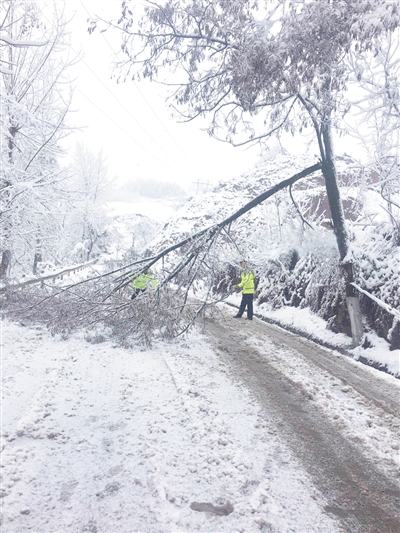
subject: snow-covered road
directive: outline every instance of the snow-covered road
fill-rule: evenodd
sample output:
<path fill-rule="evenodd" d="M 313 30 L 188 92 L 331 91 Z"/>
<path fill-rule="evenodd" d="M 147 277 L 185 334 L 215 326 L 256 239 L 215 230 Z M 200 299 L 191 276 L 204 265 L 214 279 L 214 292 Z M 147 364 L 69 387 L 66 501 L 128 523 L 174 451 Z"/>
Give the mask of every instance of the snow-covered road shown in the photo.
<path fill-rule="evenodd" d="M 307 340 L 256 319 L 252 322 L 232 320 L 232 311 L 225 310 L 213 319 L 206 322 L 206 330 L 215 347 L 229 367 L 232 379 L 245 385 L 254 395 L 263 409 L 269 426 L 276 424 L 282 437 L 328 501 L 325 509 L 339 518 L 344 531 L 352 532 L 396 532 L 400 530 L 399 466 L 400 390 L 398 380 L 378 372 L 334 351 L 322 348 Z"/>
<path fill-rule="evenodd" d="M 2 471 L 3 533 L 32 532 L 42 533 L 87 532 L 97 533 L 242 532 L 376 532 L 375 507 L 371 512 L 371 529 L 363 529 L 366 518 L 348 509 L 348 501 L 337 502 L 337 487 L 330 479 L 318 480 L 318 473 L 329 473 L 330 457 L 314 457 L 320 464 L 311 468 L 312 443 L 324 419 L 335 437 L 333 445 L 350 446 L 359 457 L 357 465 L 372 466 L 376 483 L 389 479 L 392 488 L 398 455 L 398 420 L 385 410 L 385 405 L 367 401 L 350 385 L 309 361 L 302 354 L 270 336 L 261 321 L 239 323 L 219 314 L 206 325 L 210 340 L 196 332 L 170 343 L 158 343 L 150 350 L 124 350 L 95 336 L 84 338 L 83 334 L 64 340 L 53 338 L 45 331 L 4 322 L 2 328 Z M 395 395 L 400 391 L 398 380 L 371 369 L 365 369 L 373 388 L 376 384 Z M 190 507 L 193 502 L 204 502 L 219 506 L 230 500 L 234 510 L 228 515 L 198 512 Z M 261 394 L 264 375 L 261 368 L 267 368 L 281 384 L 281 398 L 272 387 L 267 396 Z M 393 493 L 387 493 L 383 520 L 392 514 L 387 533 L 397 526 L 392 510 Z M 298 406 L 298 436 L 290 413 Z M 357 478 L 350 475 L 349 495 L 357 489 Z M 248 368 L 237 358 L 244 352 L 252 363 Z M 310 404 L 318 416 L 317 424 L 308 418 Z M 303 436 L 299 428 L 308 419 Z"/>

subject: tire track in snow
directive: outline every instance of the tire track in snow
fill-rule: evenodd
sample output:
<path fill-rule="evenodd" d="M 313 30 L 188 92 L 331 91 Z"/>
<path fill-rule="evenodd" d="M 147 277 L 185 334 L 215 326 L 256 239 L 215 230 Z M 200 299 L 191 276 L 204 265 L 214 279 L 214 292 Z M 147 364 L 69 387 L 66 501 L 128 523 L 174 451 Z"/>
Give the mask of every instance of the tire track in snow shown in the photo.
<path fill-rule="evenodd" d="M 380 385 L 370 385 L 367 397 L 357 391 L 369 386 L 373 377 L 369 368 L 362 366 L 366 371 L 363 387 L 356 386 L 358 390 L 348 384 L 352 381 L 353 374 L 348 380 L 347 375 L 341 367 L 340 378 L 327 371 L 329 361 L 333 361 L 333 370 L 335 371 L 339 362 L 347 361 L 344 356 L 330 351 L 325 354 L 324 368 L 316 367 L 309 353 L 315 355 L 312 344 L 303 347 L 303 354 L 290 346 L 278 345 L 264 333 L 258 332 L 257 339 L 252 339 L 250 343 L 263 353 L 268 352 L 268 362 L 281 373 L 296 387 L 303 391 L 307 398 L 315 402 L 327 418 L 333 421 L 336 427 L 351 441 L 361 446 L 365 455 L 386 475 L 390 476 L 399 466 L 400 434 L 399 436 L 400 418 L 392 414 L 392 406 L 379 400 L 377 404 L 387 406 L 389 413 L 377 405 L 374 395 L 376 389 L 381 390 L 382 385 L 386 386 L 390 397 L 398 389 L 400 408 L 400 383 L 392 377 L 375 372 L 375 378 Z M 361 380 L 361 376 L 357 375 L 357 385 Z M 357 364 L 353 364 L 358 371 Z"/>
<path fill-rule="evenodd" d="M 315 404 L 302 386 L 296 387 L 285 374 L 285 368 L 278 368 L 269 360 L 276 358 L 290 347 L 294 358 L 296 357 L 293 344 L 307 357 L 313 343 L 306 344 L 307 354 L 303 343 L 293 342 L 292 336 L 281 333 L 278 340 L 272 348 L 270 342 L 265 346 L 253 347 L 248 339 L 253 336 L 269 334 L 270 328 L 265 324 L 256 320 L 251 323 L 243 320 L 240 327 L 231 318 L 225 319 L 220 317 L 219 320 L 207 320 L 205 329 L 213 345 L 218 348 L 224 361 L 231 365 L 232 375 L 254 393 L 268 416 L 272 413 L 280 427 L 280 432 L 329 502 L 326 507 L 327 511 L 340 518 L 344 528 L 350 533 L 398 532 L 400 528 L 399 506 L 400 502 L 397 480 L 388 478 L 379 471 L 371 461 L 360 455 L 361 450 L 343 436 L 337 426 L 328 419 Z M 316 345 L 315 352 L 320 350 Z"/>
<path fill-rule="evenodd" d="M 297 353 L 302 354 L 310 362 L 320 369 L 334 375 L 346 385 L 350 385 L 360 394 L 366 397 L 379 408 L 394 416 L 399 416 L 399 399 L 400 381 L 396 380 L 391 376 L 359 363 L 330 349 L 322 347 L 304 338 L 273 325 L 268 324 L 262 321 L 256 320 L 253 325 L 263 323 L 269 339 L 278 346 L 294 349 Z"/>
<path fill-rule="evenodd" d="M 321 504 L 321 497 L 306 477 L 300 465 L 279 438 L 278 428 L 259 411 L 258 403 L 241 387 L 241 394 L 245 394 L 245 400 L 258 414 L 253 422 L 249 419 L 244 420 L 239 412 L 234 412 L 235 400 L 232 405 L 222 405 L 217 399 L 220 394 L 220 383 L 216 384 L 214 376 L 222 372 L 226 375 L 226 369 L 211 350 L 203 350 L 202 358 L 198 360 L 199 366 L 185 364 L 185 356 L 181 354 L 163 358 L 176 388 L 187 416 L 183 422 L 192 437 L 192 445 L 203 460 L 192 469 L 189 465 L 189 472 L 199 477 L 199 483 L 211 487 L 220 485 L 223 489 L 220 493 L 219 505 L 229 499 L 234 505 L 236 514 L 248 515 L 249 511 L 253 522 L 262 531 L 303 531 L 336 531 L 335 524 L 323 523 L 315 505 Z M 202 495 L 202 501 L 208 496 L 208 501 L 216 503 L 217 494 L 212 499 L 212 490 Z M 309 521 L 305 524 L 303 516 L 307 514 Z M 250 531 L 249 525 L 243 531 Z M 222 411 L 216 409 L 217 404 Z"/>

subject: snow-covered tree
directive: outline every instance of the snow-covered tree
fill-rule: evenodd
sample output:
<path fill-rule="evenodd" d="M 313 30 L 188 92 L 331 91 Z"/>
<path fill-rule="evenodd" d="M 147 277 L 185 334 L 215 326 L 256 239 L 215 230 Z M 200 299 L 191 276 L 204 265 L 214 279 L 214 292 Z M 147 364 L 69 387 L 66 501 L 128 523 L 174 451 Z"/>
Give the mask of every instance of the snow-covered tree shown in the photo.
<path fill-rule="evenodd" d="M 349 65 L 351 74 L 357 81 L 357 91 L 354 96 L 351 112 L 351 122 L 347 121 L 346 127 L 350 134 L 359 140 L 364 149 L 367 156 L 367 168 L 373 169 L 379 178 L 373 186 L 380 194 L 395 234 L 397 246 L 400 242 L 400 66 L 400 31 L 398 30 L 381 40 L 380 47 L 372 51 L 368 51 L 359 57 L 355 57 L 353 53 L 349 58 Z"/>
<path fill-rule="evenodd" d="M 68 182 L 68 187 L 70 206 L 70 212 L 67 220 L 70 234 L 74 242 L 76 260 L 87 261 L 91 259 L 93 254 L 101 243 L 101 236 L 105 234 L 106 218 L 104 207 L 112 181 L 109 177 L 105 158 L 101 150 L 96 154 L 81 142 L 77 142 L 72 165 L 72 175 Z"/>
<path fill-rule="evenodd" d="M 357 126 L 364 126 L 361 133 L 355 129 L 354 134 L 358 136 L 366 147 L 374 146 L 377 153 L 389 155 L 398 150 L 399 143 L 400 115 L 400 32 L 398 28 L 397 30 L 380 39 L 379 47 L 357 55 L 349 54 L 349 70 L 356 83 L 357 89 L 352 104 Z"/>
<path fill-rule="evenodd" d="M 17 2 L 2 1 L 1 14 L 2 16 L 0 30 L 0 50 L 7 52 L 1 54 L 0 65 L 0 74 L 14 74 L 10 66 L 15 66 L 10 50 L 14 48 L 21 48 L 40 47 L 46 45 L 47 41 L 26 40 L 23 35 L 19 38 L 15 38 L 15 25 L 18 19 L 9 14 L 13 11 L 17 5 Z M 26 18 L 31 25 L 37 23 L 37 13 L 31 6 L 26 13 Z"/>
<path fill-rule="evenodd" d="M 38 1 L 3 0 L 0 5 L 2 64 L 0 82 L 1 134 L 0 153 L 2 170 L 0 180 L 1 202 L 0 216 L 1 236 L 1 277 L 7 277 L 12 264 L 19 264 L 22 271 L 27 271 L 29 266 L 35 268 L 45 249 L 51 249 L 57 239 L 57 227 L 60 221 L 57 202 L 60 185 L 66 177 L 66 172 L 60 169 L 57 159 L 61 152 L 58 141 L 69 132 L 64 125 L 71 99 L 66 71 L 71 62 L 68 56 L 68 41 L 64 19 L 55 4 L 53 10 L 46 8 L 44 14 Z"/>
<path fill-rule="evenodd" d="M 349 311 L 354 320 L 353 329 L 355 343 L 360 340 L 360 316 L 353 309 L 357 301 L 352 283 L 354 279 L 353 264 L 338 183 L 333 143 L 333 130 L 347 108 L 345 94 L 348 84 L 349 73 L 345 59 L 351 54 L 359 54 L 374 47 L 379 48 L 380 39 L 398 27 L 400 19 L 399 5 L 379 0 L 310 0 L 306 2 L 246 0 L 239 1 L 217 0 L 167 0 L 161 4 L 146 0 L 144 14 L 140 17 L 136 3 L 126 0 L 122 4 L 122 13 L 118 22 L 108 25 L 122 31 L 122 48 L 126 58 L 117 65 L 122 77 L 129 78 L 133 76 L 155 79 L 174 87 L 170 103 L 188 121 L 200 116 L 210 117 L 209 134 L 238 146 L 249 143 L 264 142 L 273 135 L 283 131 L 300 132 L 309 127 L 313 128 L 319 150 L 340 258 L 345 272 Z M 92 31 L 100 21 L 93 21 Z"/>

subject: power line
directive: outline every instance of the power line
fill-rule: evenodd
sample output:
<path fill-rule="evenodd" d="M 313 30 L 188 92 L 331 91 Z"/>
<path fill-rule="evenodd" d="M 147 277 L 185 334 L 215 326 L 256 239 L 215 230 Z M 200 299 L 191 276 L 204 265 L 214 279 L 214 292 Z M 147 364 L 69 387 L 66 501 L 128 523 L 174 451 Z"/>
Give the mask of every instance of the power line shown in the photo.
<path fill-rule="evenodd" d="M 183 170 L 184 170 L 178 162 L 156 141 L 152 136 L 138 121 L 130 112 L 120 101 L 108 87 L 104 83 L 97 75 L 89 65 L 82 58 L 82 61 L 85 65 L 112 96 L 119 104 L 128 114 L 133 120 L 150 138 L 177 166 Z"/>
<path fill-rule="evenodd" d="M 194 166 L 192 161 L 190 161 L 185 152 L 181 148 L 175 139 L 162 121 L 149 102 L 141 90 L 136 82 L 132 80 L 135 87 L 142 97 L 156 118 L 163 128 L 163 131 L 166 132 L 180 152 L 184 157 L 189 164 L 192 169 L 200 176 L 203 174 Z M 117 55 L 103 33 L 101 33 L 104 40 L 112 52 L 115 56 Z M 79 0 L 82 6 L 90 17 L 91 15 L 82 0 Z M 183 169 L 171 156 L 169 156 L 179 167 Z M 148 134 L 154 141 L 159 147 L 160 145 L 152 137 Z M 128 110 L 118 101 L 123 108 L 130 114 Z M 145 132 L 146 130 L 134 119 Z M 163 147 L 162 150 L 166 153 Z"/>
<path fill-rule="evenodd" d="M 151 152 L 149 150 L 133 137 L 121 126 L 114 120 L 101 108 L 96 104 L 85 94 L 77 87 L 74 88 L 80 93 L 94 106 L 104 115 L 120 129 L 130 138 L 153 158 L 160 162 L 163 166 L 173 171 L 173 168 L 169 165 L 165 163 L 158 157 Z M 128 113 L 133 119 L 158 146 L 165 152 L 167 156 L 169 155 L 147 132 L 136 120 L 131 114 L 119 101 L 115 96 L 82 58 L 82 61 L 86 66 L 95 76 L 100 82 L 110 93 L 117 101 Z M 79 54 L 72 46 L 71 49 L 78 57 Z M 178 167 L 184 170 L 173 158 L 171 158 Z M 50 24 L 50 22 L 46 16 L 43 17 L 46 19 Z M 88 12 L 88 13 L 90 17 L 90 13 Z"/>
<path fill-rule="evenodd" d="M 173 170 L 170 166 L 166 164 L 162 161 L 156 156 L 152 153 L 149 150 L 133 137 L 121 126 L 106 113 L 86 95 L 78 88 L 76 87 L 75 89 L 100 111 L 112 122 L 120 129 L 138 145 L 144 150 L 152 157 L 157 160 L 164 166 L 170 169 L 171 170 Z"/>

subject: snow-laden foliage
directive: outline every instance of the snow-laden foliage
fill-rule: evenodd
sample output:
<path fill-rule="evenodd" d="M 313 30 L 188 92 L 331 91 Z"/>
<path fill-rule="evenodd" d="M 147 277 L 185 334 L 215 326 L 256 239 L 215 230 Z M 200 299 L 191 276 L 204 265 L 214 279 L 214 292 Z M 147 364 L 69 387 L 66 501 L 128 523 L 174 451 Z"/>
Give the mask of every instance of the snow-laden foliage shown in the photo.
<path fill-rule="evenodd" d="M 400 113 L 400 30 L 383 37 L 379 48 L 362 54 L 351 54 L 348 59 L 351 78 L 357 81 L 357 90 L 352 91 L 352 109 L 350 115 L 350 120 L 346 120 L 346 126 L 353 135 L 358 138 L 364 147 L 370 162 L 385 163 L 386 158 L 395 156 L 399 157 Z"/>
<path fill-rule="evenodd" d="M 392 224 L 383 221 L 374 225 L 367 225 L 357 232 L 357 245 L 354 250 L 359 266 L 358 276 L 360 285 L 383 302 L 387 303 L 394 309 L 400 309 L 400 285 L 399 281 L 400 263 L 400 251 L 398 237 L 393 231 Z M 400 335 L 399 320 L 393 319 L 393 316 L 366 296 L 362 294 L 361 301 L 362 308 L 370 327 L 382 336 L 390 341 L 393 348 L 400 348 Z"/>
<path fill-rule="evenodd" d="M 75 148 L 70 177 L 65 185 L 67 194 L 68 210 L 65 216 L 65 226 L 68 230 L 70 239 L 68 249 L 64 251 L 64 257 L 68 257 L 68 253 L 73 247 L 76 251 L 75 256 L 76 261 L 85 262 L 97 257 L 106 250 L 106 235 L 105 228 L 107 224 L 105 206 L 112 181 L 109 177 L 105 158 L 101 150 L 98 154 L 93 153 L 82 143 L 78 143 Z"/>
<path fill-rule="evenodd" d="M 339 111 L 342 107 L 343 92 L 347 89 L 349 69 L 343 59 L 351 54 L 378 49 L 381 36 L 391 32 L 398 26 L 400 15 L 397 3 L 378 0 L 344 0 L 338 3 L 327 0 L 310 0 L 306 2 L 265 1 L 244 0 L 240 2 L 199 0 L 144 2 L 144 16 L 133 0 L 125 0 L 122 4 L 120 17 L 109 27 L 120 28 L 124 58 L 116 66 L 121 78 L 129 79 L 134 76 L 161 80 L 174 86 L 173 100 L 188 118 L 211 113 L 212 123 L 209 129 L 214 133 L 225 130 L 229 139 L 243 135 L 242 141 L 254 138 L 285 123 L 286 128 L 311 125 L 311 116 L 286 119 L 294 105 L 304 106 L 298 98 L 319 103 L 326 82 L 330 83 L 331 101 L 334 109 Z M 257 125 L 243 115 L 243 111 L 256 115 L 262 114 L 268 118 Z M 104 27 L 104 21 L 92 21 L 90 32 L 98 26 Z M 171 79 L 171 71 L 178 72 L 176 78 Z M 259 125 L 264 132 L 257 131 Z"/>

